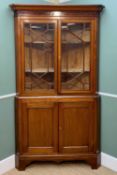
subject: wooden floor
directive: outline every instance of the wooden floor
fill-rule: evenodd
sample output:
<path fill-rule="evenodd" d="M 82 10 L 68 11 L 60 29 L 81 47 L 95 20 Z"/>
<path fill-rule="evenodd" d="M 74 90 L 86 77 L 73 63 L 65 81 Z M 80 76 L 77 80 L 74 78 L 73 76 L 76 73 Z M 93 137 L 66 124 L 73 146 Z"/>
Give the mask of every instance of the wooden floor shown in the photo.
<path fill-rule="evenodd" d="M 117 175 L 117 173 L 110 170 L 106 168 L 102 167 L 101 167 L 97 170 L 92 170 L 87 164 L 77 163 L 63 163 L 59 164 L 53 163 L 40 163 L 36 164 L 33 164 L 27 167 L 25 171 L 18 171 L 15 169 L 14 169 L 9 172 L 3 175 Z"/>

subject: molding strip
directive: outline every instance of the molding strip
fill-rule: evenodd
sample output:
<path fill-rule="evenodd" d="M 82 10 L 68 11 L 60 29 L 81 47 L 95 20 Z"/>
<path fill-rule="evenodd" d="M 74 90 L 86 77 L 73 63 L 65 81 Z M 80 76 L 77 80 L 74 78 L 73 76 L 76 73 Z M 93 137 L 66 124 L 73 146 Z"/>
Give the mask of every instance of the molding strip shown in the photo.
<path fill-rule="evenodd" d="M 98 92 L 96 93 L 102 96 L 105 96 L 115 98 L 117 98 L 117 95 L 115 94 L 108 93 L 102 92 Z M 11 97 L 15 97 L 16 95 L 16 93 L 10 93 L 12 94 L 2 95 L 1 94 L 0 99 L 10 98 Z"/>
<path fill-rule="evenodd" d="M 110 169 L 116 172 L 117 172 L 117 158 L 116 158 L 112 156 L 102 152 L 101 155 L 101 165 Z"/>
<path fill-rule="evenodd" d="M 0 100 L 3 99 L 13 97 L 17 96 L 16 95 L 16 93 L 13 93 L 9 94 L 0 96 Z"/>
<path fill-rule="evenodd" d="M 10 170 L 15 168 L 15 155 L 11 155 L 13 156 L 9 156 L 9 157 L 4 159 L 0 161 L 0 175 L 1 175 L 9 171 L 10 171 Z"/>
<path fill-rule="evenodd" d="M 106 93 L 102 92 L 98 92 L 99 95 L 104 96 L 115 98 L 117 98 L 117 95 L 116 94 Z"/>

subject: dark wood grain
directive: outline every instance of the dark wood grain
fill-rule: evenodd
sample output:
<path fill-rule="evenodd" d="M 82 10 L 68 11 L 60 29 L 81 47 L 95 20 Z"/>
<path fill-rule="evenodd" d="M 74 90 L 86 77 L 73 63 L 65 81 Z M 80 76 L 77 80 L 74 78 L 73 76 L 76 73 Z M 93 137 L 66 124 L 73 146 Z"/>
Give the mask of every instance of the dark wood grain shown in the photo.
<path fill-rule="evenodd" d="M 87 11 L 92 12 L 96 11 L 97 12 L 101 12 L 103 10 L 104 6 L 102 5 L 59 5 L 61 6 L 55 5 L 33 5 L 29 4 L 31 5 L 27 4 L 28 5 L 24 4 L 11 4 L 10 6 L 14 11 L 18 10 L 22 11 L 20 10 L 35 11 L 35 10 L 38 11 L 36 10 L 43 11 L 56 11 L 54 10 L 63 11 L 69 11 L 73 10 L 74 11 L 85 12 Z"/>

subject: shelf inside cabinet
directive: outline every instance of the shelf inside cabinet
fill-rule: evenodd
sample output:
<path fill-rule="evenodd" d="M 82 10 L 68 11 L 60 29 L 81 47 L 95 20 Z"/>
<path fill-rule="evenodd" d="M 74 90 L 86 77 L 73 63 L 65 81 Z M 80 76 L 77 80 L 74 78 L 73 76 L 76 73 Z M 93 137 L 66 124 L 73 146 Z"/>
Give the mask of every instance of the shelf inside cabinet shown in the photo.
<path fill-rule="evenodd" d="M 32 45 L 32 47 L 40 45 L 43 45 L 52 44 L 53 46 L 54 42 L 52 41 L 47 42 L 43 41 L 35 41 L 33 42 L 26 42 L 24 43 L 26 47 L 31 47 Z"/>
<path fill-rule="evenodd" d="M 31 46 L 35 47 L 34 46 L 40 45 L 44 45 L 45 43 L 45 45 L 50 44 L 54 44 L 54 41 L 50 42 L 37 41 L 35 42 L 25 42 L 25 46 L 30 47 Z M 70 42 L 65 41 L 61 41 L 62 43 L 62 45 L 71 45 L 82 46 L 83 44 L 86 45 L 90 45 L 90 42 L 87 41 L 82 43 L 83 42 L 74 42 L 70 41 Z"/>

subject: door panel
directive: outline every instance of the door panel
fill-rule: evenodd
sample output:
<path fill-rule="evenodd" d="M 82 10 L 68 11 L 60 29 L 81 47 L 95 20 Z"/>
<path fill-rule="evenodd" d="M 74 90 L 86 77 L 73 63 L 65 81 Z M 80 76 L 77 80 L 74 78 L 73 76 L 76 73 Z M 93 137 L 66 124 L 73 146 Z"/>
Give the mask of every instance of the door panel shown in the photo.
<path fill-rule="evenodd" d="M 28 134 L 29 136 L 29 145 L 32 147 L 46 147 L 44 146 L 49 147 L 51 144 L 52 146 L 52 126 L 53 114 L 52 114 L 53 112 L 51 108 L 49 109 L 37 109 L 33 108 L 35 109 L 29 109 L 28 112 L 28 126 L 29 130 Z M 38 125 L 41 124 L 41 126 Z M 47 128 L 47 130 L 44 129 Z M 47 131 L 48 129 L 48 133 Z M 40 139 L 37 139 L 38 138 Z"/>
<path fill-rule="evenodd" d="M 21 84 L 18 84 L 18 86 L 21 86 L 21 90 L 23 94 L 31 95 L 44 94 L 55 94 L 57 90 L 57 82 L 56 78 L 57 74 L 57 71 L 55 71 L 57 68 L 57 20 L 52 20 L 48 22 L 48 20 L 35 18 L 29 20 L 23 19 L 20 26 L 21 33 L 20 33 L 22 41 L 20 48 L 22 52 L 20 54 L 22 55 L 17 59 L 21 60 L 19 62 L 23 61 L 19 68 L 19 75 L 20 77 L 20 72 L 22 69 L 22 76 L 21 74 L 22 79 Z"/>
<path fill-rule="evenodd" d="M 61 64 L 61 81 L 62 89 L 67 90 L 89 90 L 90 88 L 90 39 L 91 27 L 90 23 L 72 23 L 68 22 L 70 23 L 62 23 L 61 26 L 61 41 L 62 45 L 61 56 L 62 57 Z"/>
<path fill-rule="evenodd" d="M 26 23 L 24 27 L 25 31 L 25 78 L 25 90 L 36 90 L 40 89 L 41 90 L 49 90 L 54 89 L 54 44 L 54 37 L 55 27 L 54 23 Z"/>
<path fill-rule="evenodd" d="M 94 127 L 95 123 L 94 106 L 93 102 L 74 102 L 72 103 L 61 103 L 59 106 L 59 112 L 60 110 L 59 117 L 59 138 L 60 146 L 59 151 L 63 153 L 76 153 L 89 152 L 94 150 Z"/>
<path fill-rule="evenodd" d="M 80 17 L 79 20 L 63 20 L 59 21 L 59 31 L 60 29 L 59 36 L 59 67 L 59 93 L 63 94 L 68 93 L 66 94 L 79 93 L 90 93 L 93 91 L 95 84 L 94 80 L 96 79 L 91 78 L 96 74 L 95 69 L 96 71 L 95 54 L 95 45 L 96 41 L 95 26 L 94 20 L 86 20 L 85 18 L 81 20 L 80 21 Z"/>
<path fill-rule="evenodd" d="M 50 154 L 54 153 L 58 151 L 58 107 L 55 103 L 33 102 L 21 102 L 20 104 L 19 111 L 20 109 L 19 114 L 18 119 L 19 117 L 19 123 L 20 127 L 19 129 L 20 137 L 19 135 L 21 143 L 20 147 L 20 152 L 27 154 Z"/>

